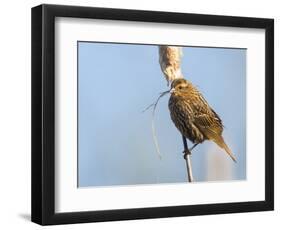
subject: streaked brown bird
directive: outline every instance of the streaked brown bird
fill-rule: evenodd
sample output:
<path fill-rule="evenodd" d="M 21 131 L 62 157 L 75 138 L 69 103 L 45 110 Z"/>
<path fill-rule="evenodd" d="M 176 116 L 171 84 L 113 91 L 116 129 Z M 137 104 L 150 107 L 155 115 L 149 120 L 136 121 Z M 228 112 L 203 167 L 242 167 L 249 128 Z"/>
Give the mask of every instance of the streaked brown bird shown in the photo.
<path fill-rule="evenodd" d="M 180 79 L 176 79 L 172 82 L 170 91 L 171 95 L 169 101 L 169 105 L 170 115 L 172 120 L 177 128 L 183 136 L 193 142 L 194 144 L 190 151 L 196 146 L 206 140 L 210 140 L 216 143 L 219 147 L 223 148 L 230 157 L 236 162 L 236 160 L 230 149 L 225 142 L 222 136 L 223 128 L 222 121 L 215 111 L 211 108 L 200 92 L 192 85 L 192 83 L 182 78 Z"/>

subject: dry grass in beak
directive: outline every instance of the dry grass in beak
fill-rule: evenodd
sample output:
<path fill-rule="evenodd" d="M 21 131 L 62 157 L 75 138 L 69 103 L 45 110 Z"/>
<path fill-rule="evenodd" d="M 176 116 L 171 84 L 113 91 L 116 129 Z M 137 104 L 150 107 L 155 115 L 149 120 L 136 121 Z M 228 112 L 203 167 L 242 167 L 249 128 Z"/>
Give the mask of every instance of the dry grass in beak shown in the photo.
<path fill-rule="evenodd" d="M 155 126 L 155 122 L 154 120 L 156 108 L 159 101 L 161 97 L 165 96 L 166 94 L 170 93 L 170 90 L 167 91 L 163 92 L 162 92 L 154 103 L 150 105 L 144 110 L 141 112 L 144 112 L 153 107 L 152 114 L 152 124 L 151 122 L 152 129 L 152 133 L 154 142 L 157 152 L 159 158 L 161 159 L 162 157 L 160 150 L 160 148 L 158 142 Z"/>

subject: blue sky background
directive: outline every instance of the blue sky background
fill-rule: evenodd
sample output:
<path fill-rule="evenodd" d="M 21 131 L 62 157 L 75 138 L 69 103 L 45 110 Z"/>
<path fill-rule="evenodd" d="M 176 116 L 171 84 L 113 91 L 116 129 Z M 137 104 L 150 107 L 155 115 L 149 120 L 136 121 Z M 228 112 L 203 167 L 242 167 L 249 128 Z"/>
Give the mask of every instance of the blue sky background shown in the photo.
<path fill-rule="evenodd" d="M 154 145 L 151 128 L 151 110 L 142 114 L 142 110 L 155 101 L 159 93 L 168 90 L 167 85 L 159 66 L 158 47 L 154 45 L 140 45 L 86 42 L 78 42 L 78 175 L 78 187 L 167 183 L 186 182 L 186 166 L 182 156 L 183 146 L 181 136 L 170 119 L 168 107 L 168 95 L 161 99 L 156 112 L 155 122 L 158 140 L 163 158 L 159 159 Z M 197 86 L 211 106 L 220 116 L 223 121 L 225 128 L 223 135 L 227 143 L 237 158 L 237 164 L 231 162 L 231 178 L 237 180 L 246 178 L 246 60 L 246 49 L 207 48 L 197 47 L 183 47 L 182 71 L 185 77 Z M 206 181 L 210 171 L 209 160 L 212 156 L 221 158 L 224 162 L 231 159 L 212 142 L 207 141 L 194 149 L 192 156 L 193 172 L 196 181 Z M 216 170 L 219 165 L 211 165 Z M 215 148 L 216 152 L 208 151 Z"/>

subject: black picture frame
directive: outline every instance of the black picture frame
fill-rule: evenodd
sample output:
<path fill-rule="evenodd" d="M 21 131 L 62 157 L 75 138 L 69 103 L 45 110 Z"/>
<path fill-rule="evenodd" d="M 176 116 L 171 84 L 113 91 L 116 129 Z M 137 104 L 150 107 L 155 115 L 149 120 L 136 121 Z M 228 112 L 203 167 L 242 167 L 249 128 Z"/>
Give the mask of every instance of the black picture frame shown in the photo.
<path fill-rule="evenodd" d="M 143 11 L 119 9 L 50 5 L 42 5 L 32 8 L 32 205 L 31 210 L 33 222 L 43 225 L 64 224 L 90 222 L 169 217 L 187 216 L 213 214 L 274 210 L 274 19 L 269 19 L 194 14 L 163 12 Z M 55 32 L 54 28 L 55 22 L 55 17 L 64 17 L 98 19 L 120 20 L 144 22 L 204 25 L 248 28 L 260 28 L 265 29 L 266 38 L 265 62 L 266 118 L 265 159 L 265 201 L 195 205 L 131 209 L 62 213 L 55 213 L 55 89 L 55 53 L 54 40 Z"/>

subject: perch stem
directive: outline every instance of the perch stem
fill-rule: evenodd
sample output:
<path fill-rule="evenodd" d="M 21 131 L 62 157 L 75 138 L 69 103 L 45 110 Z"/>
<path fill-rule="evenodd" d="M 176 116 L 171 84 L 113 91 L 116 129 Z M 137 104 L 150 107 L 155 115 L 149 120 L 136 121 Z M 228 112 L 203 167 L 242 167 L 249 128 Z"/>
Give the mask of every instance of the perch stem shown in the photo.
<path fill-rule="evenodd" d="M 186 162 L 187 171 L 188 181 L 189 182 L 193 182 L 194 180 L 192 170 L 191 156 L 191 152 L 189 151 L 186 139 L 184 136 L 182 136 L 184 148 L 184 158 Z"/>

